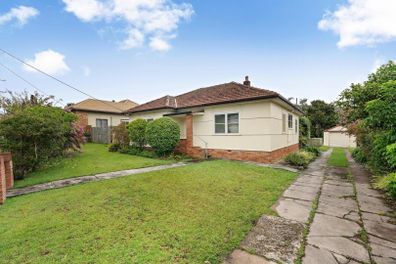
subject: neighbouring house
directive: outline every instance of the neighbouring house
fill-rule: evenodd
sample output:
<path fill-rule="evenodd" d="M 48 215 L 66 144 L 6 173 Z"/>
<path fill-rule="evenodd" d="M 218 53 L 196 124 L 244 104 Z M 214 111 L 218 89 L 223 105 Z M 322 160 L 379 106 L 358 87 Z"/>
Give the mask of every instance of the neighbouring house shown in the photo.
<path fill-rule="evenodd" d="M 346 148 L 351 147 L 356 147 L 356 137 L 347 133 L 347 128 L 346 128 L 342 126 L 336 126 L 331 128 L 324 131 L 324 146 L 335 147 L 342 147 Z"/>
<path fill-rule="evenodd" d="M 276 92 L 251 86 L 247 76 L 243 83 L 231 82 L 198 89 L 176 96 L 166 96 L 135 107 L 127 111 L 132 120 L 139 118 L 151 120 L 165 116 L 173 118 L 180 125 L 181 133 L 180 143 L 177 149 L 181 153 L 198 158 L 202 158 L 206 156 L 239 160 L 247 160 L 267 163 L 276 161 L 299 148 L 299 117 L 303 114 L 300 109 Z"/>
<path fill-rule="evenodd" d="M 79 118 L 78 124 L 83 128 L 86 128 L 87 126 L 105 128 L 119 125 L 120 123 L 124 122 L 129 123 L 129 116 L 124 113 L 125 111 L 134 107 L 138 105 L 138 104 L 128 99 L 117 102 L 113 101 L 98 100 L 92 99 L 87 99 L 78 103 L 69 105 L 68 104 L 67 109 L 77 114 Z"/>

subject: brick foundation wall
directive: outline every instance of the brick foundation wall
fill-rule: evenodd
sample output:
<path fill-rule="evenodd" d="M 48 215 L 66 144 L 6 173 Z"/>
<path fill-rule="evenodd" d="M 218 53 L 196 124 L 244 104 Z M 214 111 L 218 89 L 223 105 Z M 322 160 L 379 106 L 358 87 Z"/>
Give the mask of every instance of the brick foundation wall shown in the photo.
<path fill-rule="evenodd" d="M 281 159 L 287 155 L 298 150 L 300 145 L 296 144 L 287 147 L 276 150 L 271 152 L 259 151 L 231 150 L 211 149 L 207 149 L 208 157 L 215 158 L 220 158 L 234 160 L 247 161 L 251 161 L 263 163 L 272 163 L 277 161 Z M 181 147 L 176 149 L 178 152 L 189 156 L 195 158 L 199 159 L 203 159 L 205 154 L 204 149 L 197 147 L 187 148 L 189 147 Z M 181 145 L 185 145 L 184 141 Z"/>
<path fill-rule="evenodd" d="M 249 161 L 253 161 L 263 163 L 272 163 L 277 161 L 289 154 L 298 150 L 299 148 L 299 144 L 289 146 L 269 152 L 261 151 L 233 150 L 207 149 L 207 153 L 209 157 L 216 158 L 221 158 L 233 160 Z M 176 150 L 178 152 L 194 158 L 201 159 L 205 158 L 205 150 L 199 147 L 193 147 L 193 115 L 187 115 L 185 120 L 186 128 L 187 139 L 180 140 L 179 144 Z"/>
<path fill-rule="evenodd" d="M 0 204 L 3 204 L 6 198 L 6 193 L 7 189 L 9 189 L 13 187 L 14 183 L 13 171 L 12 158 L 11 153 L 0 153 Z"/>

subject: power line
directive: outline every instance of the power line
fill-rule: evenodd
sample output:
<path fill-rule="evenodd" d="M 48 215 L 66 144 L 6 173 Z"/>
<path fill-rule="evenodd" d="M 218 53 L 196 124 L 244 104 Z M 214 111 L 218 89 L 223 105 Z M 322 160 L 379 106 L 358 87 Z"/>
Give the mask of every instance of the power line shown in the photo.
<path fill-rule="evenodd" d="M 35 85 L 23 77 L 12 70 L 8 67 L 4 65 L 4 64 L 0 62 L 0 66 L 4 68 L 11 73 L 32 87 L 36 90 L 42 93 L 47 96 L 50 96 L 42 90 L 40 89 Z M 61 100 L 57 100 L 56 102 L 55 100 L 55 104 L 60 103 Z"/>
<path fill-rule="evenodd" d="M 1 48 L 0 47 L 0 51 L 12 58 L 25 65 L 56 81 L 72 89 L 89 97 L 100 102 L 109 106 L 122 112 L 124 112 L 124 110 L 117 107 L 104 101 L 100 100 L 89 94 L 65 82 L 52 75 L 47 73 L 32 65 L 28 63 L 14 55 L 7 51 Z"/>

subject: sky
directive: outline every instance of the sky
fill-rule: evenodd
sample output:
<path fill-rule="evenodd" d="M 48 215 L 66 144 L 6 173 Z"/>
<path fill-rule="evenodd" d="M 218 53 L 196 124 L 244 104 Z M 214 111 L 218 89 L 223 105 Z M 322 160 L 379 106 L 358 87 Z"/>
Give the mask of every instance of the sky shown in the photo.
<path fill-rule="evenodd" d="M 361 82 L 380 65 L 395 58 L 396 44 L 396 0 L 226 0 L 52 0 L 0 0 L 0 47 L 30 64 L 99 99 L 114 100 L 130 99 L 138 103 L 143 103 L 165 95 L 177 95 L 198 88 L 233 81 L 242 82 L 245 75 L 249 75 L 252 85 L 281 93 L 285 97 L 320 99 L 330 102 L 336 100 L 341 91 L 354 82 Z M 84 100 L 87 96 L 58 83 L 0 52 L 0 62 L 47 94 L 53 95 L 64 104 Z M 0 90 L 6 89 L 18 92 L 35 90 L 0 65 Z"/>

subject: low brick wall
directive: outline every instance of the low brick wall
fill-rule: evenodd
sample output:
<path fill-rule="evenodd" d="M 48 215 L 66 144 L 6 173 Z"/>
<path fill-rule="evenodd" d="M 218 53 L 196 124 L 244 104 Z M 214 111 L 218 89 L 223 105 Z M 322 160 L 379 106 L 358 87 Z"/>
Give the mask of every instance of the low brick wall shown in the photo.
<path fill-rule="evenodd" d="M 12 157 L 11 153 L 0 153 L 0 204 L 2 204 L 5 202 L 7 190 L 13 187 L 14 183 L 13 168 L 12 161 Z"/>

